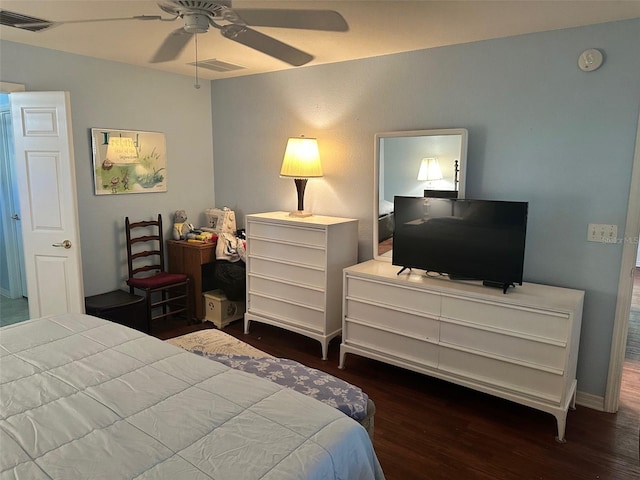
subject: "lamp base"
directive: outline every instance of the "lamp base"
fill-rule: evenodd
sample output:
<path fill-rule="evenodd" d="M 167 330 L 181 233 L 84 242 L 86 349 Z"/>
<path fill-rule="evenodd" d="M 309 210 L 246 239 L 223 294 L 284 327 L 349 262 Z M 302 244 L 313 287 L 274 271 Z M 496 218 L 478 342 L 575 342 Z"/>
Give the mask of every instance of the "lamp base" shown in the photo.
<path fill-rule="evenodd" d="M 313 215 L 311 212 L 302 210 L 297 210 L 289 213 L 289 216 L 293 217 L 302 218 L 309 217 Z"/>

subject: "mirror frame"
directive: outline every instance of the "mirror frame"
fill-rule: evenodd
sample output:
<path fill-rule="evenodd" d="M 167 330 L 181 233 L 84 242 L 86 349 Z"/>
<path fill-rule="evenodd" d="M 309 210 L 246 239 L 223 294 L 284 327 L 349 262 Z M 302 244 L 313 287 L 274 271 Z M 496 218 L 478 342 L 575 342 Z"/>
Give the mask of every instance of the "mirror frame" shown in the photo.
<path fill-rule="evenodd" d="M 374 137 L 375 144 L 374 147 L 375 154 L 374 161 L 374 178 L 373 231 L 373 259 L 388 262 L 392 262 L 392 257 L 388 254 L 384 256 L 379 255 L 379 234 L 380 168 L 381 141 L 387 138 L 410 137 L 420 137 L 454 135 L 461 135 L 461 141 L 458 178 L 458 198 L 465 198 L 468 132 L 465 128 L 453 128 L 451 129 L 417 130 L 403 131 L 396 131 L 376 133 Z"/>

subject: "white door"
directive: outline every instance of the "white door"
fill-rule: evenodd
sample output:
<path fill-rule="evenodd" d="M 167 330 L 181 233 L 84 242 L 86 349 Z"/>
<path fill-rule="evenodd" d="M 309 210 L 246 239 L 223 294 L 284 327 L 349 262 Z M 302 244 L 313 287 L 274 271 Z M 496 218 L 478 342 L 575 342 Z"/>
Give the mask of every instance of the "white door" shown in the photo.
<path fill-rule="evenodd" d="M 75 176 L 69 97 L 68 92 L 22 92 L 10 94 L 14 140 L 16 176 L 19 193 L 30 318 L 67 312 L 84 313 L 84 294 L 82 277 Z"/>

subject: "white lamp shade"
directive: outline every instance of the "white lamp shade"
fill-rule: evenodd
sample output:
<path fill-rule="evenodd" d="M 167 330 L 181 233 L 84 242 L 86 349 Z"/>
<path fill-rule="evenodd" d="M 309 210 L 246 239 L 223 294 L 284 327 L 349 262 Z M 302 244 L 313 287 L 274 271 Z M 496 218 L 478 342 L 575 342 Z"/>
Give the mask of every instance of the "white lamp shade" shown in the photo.
<path fill-rule="evenodd" d="M 135 163 L 138 157 L 138 153 L 132 138 L 122 137 L 110 137 L 107 148 L 106 157 L 109 160 L 114 164 L 126 164 Z"/>
<path fill-rule="evenodd" d="M 288 139 L 280 174 L 284 177 L 303 178 L 322 177 L 323 175 L 319 154 L 317 141 L 315 138 L 297 137 L 293 137 Z"/>
<path fill-rule="evenodd" d="M 443 179 L 443 175 L 438 160 L 435 158 L 423 158 L 421 162 L 418 174 L 417 181 L 431 181 Z"/>

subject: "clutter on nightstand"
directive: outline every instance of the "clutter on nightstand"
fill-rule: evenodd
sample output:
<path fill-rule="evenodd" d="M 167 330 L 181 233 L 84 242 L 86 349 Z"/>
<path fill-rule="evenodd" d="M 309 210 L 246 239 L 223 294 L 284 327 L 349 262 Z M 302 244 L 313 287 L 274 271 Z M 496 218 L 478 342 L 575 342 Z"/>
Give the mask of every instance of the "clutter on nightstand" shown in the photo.
<path fill-rule="evenodd" d="M 214 208 L 209 208 L 204 211 L 207 218 L 207 225 L 200 228 L 204 231 L 214 233 L 218 235 L 222 233 L 235 233 L 236 229 L 235 212 L 227 207 L 223 207 L 222 209 Z"/>
<path fill-rule="evenodd" d="M 216 243 L 218 236 L 214 233 L 202 231 L 198 229 L 193 229 L 187 236 L 187 241 L 195 243 Z"/>

